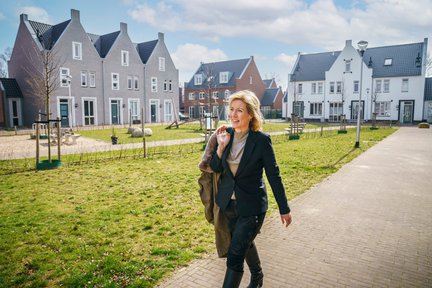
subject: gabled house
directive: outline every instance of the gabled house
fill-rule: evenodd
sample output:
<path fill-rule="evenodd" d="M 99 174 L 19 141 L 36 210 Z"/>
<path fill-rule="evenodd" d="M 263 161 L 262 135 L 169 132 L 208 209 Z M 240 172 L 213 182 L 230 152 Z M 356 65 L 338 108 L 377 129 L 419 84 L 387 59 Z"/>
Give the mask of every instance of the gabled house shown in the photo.
<path fill-rule="evenodd" d="M 212 112 L 214 117 L 216 114 L 221 119 L 227 119 L 227 99 L 234 92 L 247 89 L 252 91 L 256 94 L 258 98 L 262 98 L 266 88 L 257 67 L 253 55 L 250 58 L 210 63 L 202 63 L 194 74 L 191 80 L 185 84 L 184 95 L 184 105 L 185 113 L 188 113 L 190 118 L 200 118 L 206 113 Z"/>
<path fill-rule="evenodd" d="M 361 119 L 368 121 L 376 117 L 377 120 L 390 120 L 402 123 L 410 123 L 424 119 L 424 100 L 427 45 L 427 37 L 424 42 L 380 47 L 367 48 L 362 57 L 358 50 L 353 47 L 351 39 L 347 41 L 342 51 L 311 54 L 299 54 L 289 78 L 288 93 L 288 103 L 284 103 L 288 107 L 288 116 L 285 112 L 284 117 L 290 117 L 294 114 L 310 120 L 337 122 L 343 114 L 348 121 L 357 119 L 357 110 L 360 106 Z"/>
<path fill-rule="evenodd" d="M 5 78 L 0 78 L 0 127 L 8 127 L 21 126 L 23 125 L 22 120 L 22 102 L 23 96 L 20 88 L 18 84 L 15 79 Z"/>
<path fill-rule="evenodd" d="M 15 78 L 23 93 L 23 124 L 30 127 L 38 115 L 46 110 L 42 101 L 29 81 L 34 75 L 43 73 L 41 52 L 49 52 L 52 58 L 50 62 L 55 70 L 53 90 L 50 100 L 51 119 L 60 117 L 62 126 L 71 127 L 78 126 L 111 125 L 134 123 L 140 123 L 142 119 L 141 111 L 143 107 L 146 121 L 152 121 L 150 114 L 153 108 L 152 104 L 155 99 L 165 103 L 164 93 L 151 94 L 147 89 L 154 71 L 160 68 L 159 58 L 154 61 L 152 57 L 165 58 L 166 68 L 157 77 L 171 80 L 173 94 L 178 94 L 178 73 L 163 42 L 163 34 L 159 33 L 159 39 L 152 50 L 148 50 L 144 61 L 138 44 L 133 43 L 128 34 L 126 23 L 120 23 L 120 30 L 103 35 L 90 34 L 85 31 L 80 21 L 80 11 L 71 9 L 71 19 L 56 25 L 50 25 L 29 20 L 26 14 L 20 15 L 20 24 L 10 60 L 8 65 L 10 78 Z M 162 107 L 158 105 L 155 109 L 160 116 L 155 121 L 173 121 L 173 112 L 178 105 L 175 101 Z M 164 81 L 157 83 L 157 91 L 164 91 Z M 152 56 L 160 54 L 164 56 Z M 147 82 L 145 77 L 149 77 Z"/>
<path fill-rule="evenodd" d="M 282 118 L 282 103 L 284 94 L 281 87 L 278 87 L 276 82 L 274 78 L 270 79 L 264 79 L 263 82 L 266 88 L 265 92 L 261 99 L 261 111 L 265 119 L 272 118 Z"/>
<path fill-rule="evenodd" d="M 174 64 L 164 41 L 164 33 L 158 33 L 158 39 L 151 41 L 137 44 L 137 50 L 143 63 L 145 64 L 145 78 L 146 112 L 146 122 L 170 122 L 177 119 L 179 111 L 179 73 Z"/>

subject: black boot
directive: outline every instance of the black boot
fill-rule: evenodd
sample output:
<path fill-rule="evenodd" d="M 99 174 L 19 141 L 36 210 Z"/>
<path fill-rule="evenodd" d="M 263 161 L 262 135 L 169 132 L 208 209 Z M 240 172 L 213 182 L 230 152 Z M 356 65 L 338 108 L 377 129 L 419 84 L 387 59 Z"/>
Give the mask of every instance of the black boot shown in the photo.
<path fill-rule="evenodd" d="M 252 244 L 247 253 L 245 259 L 249 267 L 251 274 L 251 281 L 247 288 L 259 288 L 263 286 L 263 279 L 264 275 L 262 271 L 260 260 L 256 246 Z"/>
<path fill-rule="evenodd" d="M 223 285 L 223 288 L 238 288 L 241 282 L 242 276 L 243 276 L 243 272 L 238 272 L 233 270 L 229 268 L 227 268 Z"/>

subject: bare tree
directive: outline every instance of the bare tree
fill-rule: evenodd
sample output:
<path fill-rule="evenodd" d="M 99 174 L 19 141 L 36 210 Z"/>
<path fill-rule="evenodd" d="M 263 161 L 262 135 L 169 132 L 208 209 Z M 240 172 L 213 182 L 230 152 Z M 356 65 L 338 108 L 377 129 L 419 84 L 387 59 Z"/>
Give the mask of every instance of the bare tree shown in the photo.
<path fill-rule="evenodd" d="M 28 61 L 34 66 L 30 67 L 27 67 L 27 74 L 32 76 L 27 79 L 27 83 L 32 91 L 33 94 L 37 100 L 38 105 L 45 110 L 43 114 L 47 123 L 48 143 L 48 159 L 51 163 L 51 141 L 50 137 L 51 133 L 51 127 L 50 123 L 51 117 L 50 105 L 51 97 L 56 89 L 58 89 L 60 83 L 59 79 L 60 75 L 59 71 L 60 65 L 55 50 L 42 49 L 35 54 L 39 61 Z M 36 66 L 38 62 L 40 65 Z"/>
<path fill-rule="evenodd" d="M 4 78 L 8 76 L 8 68 L 7 64 L 11 56 L 12 51 L 10 47 L 7 47 L 4 52 L 0 54 L 0 77 Z"/>

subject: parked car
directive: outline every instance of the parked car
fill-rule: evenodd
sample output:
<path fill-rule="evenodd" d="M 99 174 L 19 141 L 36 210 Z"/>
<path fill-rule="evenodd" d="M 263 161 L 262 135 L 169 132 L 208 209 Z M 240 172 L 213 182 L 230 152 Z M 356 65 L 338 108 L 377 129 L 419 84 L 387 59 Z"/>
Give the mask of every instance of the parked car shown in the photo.
<path fill-rule="evenodd" d="M 180 112 L 179 113 L 179 119 L 182 120 L 189 120 L 189 116 L 187 116 L 184 114 Z"/>

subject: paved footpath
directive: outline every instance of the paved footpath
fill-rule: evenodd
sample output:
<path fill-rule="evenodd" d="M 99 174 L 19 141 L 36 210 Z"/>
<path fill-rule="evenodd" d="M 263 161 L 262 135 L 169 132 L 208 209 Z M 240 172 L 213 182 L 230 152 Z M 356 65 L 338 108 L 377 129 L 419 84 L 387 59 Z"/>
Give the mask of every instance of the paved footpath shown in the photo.
<path fill-rule="evenodd" d="M 261 255 L 265 275 L 264 284 L 265 288 L 282 287 L 432 287 L 432 129 L 402 128 L 358 157 L 331 176 L 302 195 L 290 202 L 293 215 L 293 222 L 288 229 L 283 228 L 277 214 L 268 217 L 256 242 Z M 221 287 L 225 269 L 225 260 L 217 258 L 215 254 L 193 262 L 189 266 L 181 269 L 158 287 Z M 248 269 L 246 268 L 241 287 L 246 287 L 249 280 Z"/>

